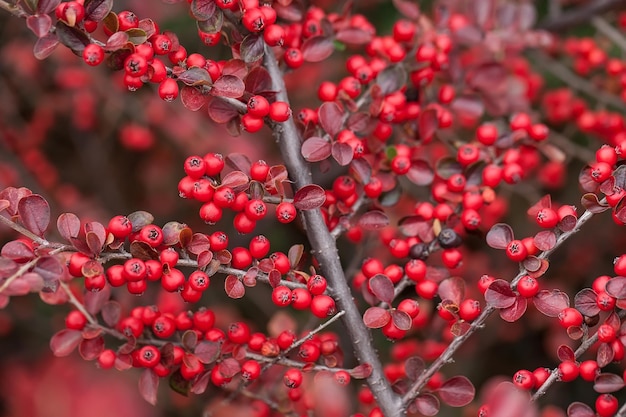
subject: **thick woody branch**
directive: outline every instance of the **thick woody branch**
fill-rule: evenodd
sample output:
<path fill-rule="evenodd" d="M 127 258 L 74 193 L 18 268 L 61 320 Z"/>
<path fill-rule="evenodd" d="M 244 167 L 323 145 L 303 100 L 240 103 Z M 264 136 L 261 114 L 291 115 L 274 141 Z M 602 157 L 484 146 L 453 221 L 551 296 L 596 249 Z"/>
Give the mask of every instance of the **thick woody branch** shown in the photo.
<path fill-rule="evenodd" d="M 626 7 L 626 0 L 591 0 L 585 5 L 566 12 L 561 13 L 559 16 L 545 20 L 538 25 L 538 28 L 547 30 L 553 32 L 560 32 L 589 21 L 592 18 L 597 15 L 619 8 Z"/>
<path fill-rule="evenodd" d="M 355 354 L 360 363 L 366 363 L 372 366 L 372 373 L 366 380 L 381 410 L 386 417 L 398 417 L 404 414 L 398 397 L 393 391 L 383 372 L 381 363 L 372 343 L 371 334 L 364 324 L 360 313 L 355 304 L 341 264 L 335 240 L 328 230 L 319 209 L 302 212 L 306 231 L 314 254 L 319 263 L 321 270 L 333 288 L 333 295 L 340 308 L 345 311 L 342 321 L 354 348 Z M 301 138 L 292 117 L 287 122 L 275 124 L 274 134 L 291 178 L 294 182 L 297 189 L 313 182 L 311 169 L 301 155 Z M 264 64 L 272 78 L 273 90 L 277 92 L 277 100 L 289 102 L 285 84 L 273 51 L 267 45 L 265 49 Z"/>

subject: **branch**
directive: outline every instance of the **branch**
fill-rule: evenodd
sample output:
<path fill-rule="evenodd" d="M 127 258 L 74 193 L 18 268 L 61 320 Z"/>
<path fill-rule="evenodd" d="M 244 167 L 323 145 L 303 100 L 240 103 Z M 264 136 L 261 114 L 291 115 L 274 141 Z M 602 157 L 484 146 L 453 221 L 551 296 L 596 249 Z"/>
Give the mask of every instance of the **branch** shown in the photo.
<path fill-rule="evenodd" d="M 472 322 L 467 332 L 454 338 L 443 353 L 426 369 L 414 383 L 403 397 L 402 402 L 405 408 L 419 395 L 421 391 L 433 375 L 447 363 L 452 362 L 454 353 L 465 343 L 474 332 L 483 327 L 488 317 L 497 310 L 495 307 L 487 306 L 476 320 Z M 546 259 L 559 247 L 568 239 L 580 230 L 580 228 L 594 215 L 589 211 L 585 211 L 578 220 L 575 227 L 571 230 L 563 233 L 558 237 L 555 245 L 552 249 L 543 252 L 537 257 L 541 259 Z M 523 267 L 511 283 L 511 287 L 514 291 L 518 282 L 529 272 Z"/>
<path fill-rule="evenodd" d="M 341 319 L 354 348 L 359 363 L 366 363 L 372 366 L 372 373 L 367 379 L 368 384 L 385 417 L 398 417 L 404 415 L 399 400 L 393 391 L 383 372 L 382 366 L 372 342 L 371 334 L 364 324 L 360 312 L 355 304 L 341 264 L 335 240 L 328 230 L 319 209 L 303 211 L 305 228 L 315 256 L 323 273 L 333 287 L 333 295 L 341 309 L 347 313 Z M 300 188 L 313 182 L 311 169 L 301 155 L 301 139 L 292 117 L 284 123 L 276 124 L 273 134 L 280 148 L 282 156 L 291 178 L 295 183 L 296 188 Z M 283 76 L 272 50 L 265 46 L 264 65 L 270 74 L 277 100 L 289 102 Z"/>
<path fill-rule="evenodd" d="M 626 0 L 592 0 L 585 5 L 569 11 L 561 13 L 558 17 L 546 19 L 538 25 L 538 29 L 544 29 L 553 32 L 557 32 L 564 31 L 570 28 L 588 21 L 596 15 L 604 13 L 611 10 L 626 6 Z"/>
<path fill-rule="evenodd" d="M 29 230 L 24 227 L 20 224 L 9 219 L 1 215 L 0 216 L 0 222 L 6 225 L 36 243 L 42 246 L 50 245 L 48 241 L 33 233 Z"/>
<path fill-rule="evenodd" d="M 21 18 L 25 18 L 29 15 L 19 6 L 12 4 L 11 4 L 4 0 L 0 0 L 0 9 L 2 9 L 17 17 Z"/>

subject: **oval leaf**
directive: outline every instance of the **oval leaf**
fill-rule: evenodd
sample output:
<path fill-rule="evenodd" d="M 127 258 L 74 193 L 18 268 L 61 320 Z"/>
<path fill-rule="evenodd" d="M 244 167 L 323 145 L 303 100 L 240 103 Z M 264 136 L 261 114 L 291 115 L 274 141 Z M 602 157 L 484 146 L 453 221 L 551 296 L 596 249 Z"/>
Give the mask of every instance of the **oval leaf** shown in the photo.
<path fill-rule="evenodd" d="M 45 14 L 40 14 L 38 15 L 30 15 L 26 20 L 27 25 L 30 30 L 39 38 L 41 38 L 48 34 L 49 31 L 52 26 L 52 21 L 49 15 Z"/>
<path fill-rule="evenodd" d="M 508 322 L 514 322 L 518 320 L 525 313 L 527 309 L 527 299 L 521 296 L 517 296 L 514 303 L 510 306 L 499 310 L 500 317 L 504 320 Z"/>
<path fill-rule="evenodd" d="M 362 379 L 366 378 L 370 376 L 372 372 L 372 367 L 369 363 L 366 363 L 359 365 L 349 371 L 350 374 L 353 378 L 358 379 Z"/>
<path fill-rule="evenodd" d="M 43 236 L 43 234 L 47 228 L 50 220 L 50 208 L 48 203 L 42 196 L 35 194 L 19 199 L 18 208 L 18 213 L 23 224 L 28 230 L 39 236 Z"/>
<path fill-rule="evenodd" d="M 148 368 L 143 371 L 140 377 L 139 382 L 139 390 L 142 398 L 152 405 L 156 405 L 159 382 L 160 379 L 154 371 L 154 370 Z"/>
<path fill-rule="evenodd" d="M 574 352 L 572 348 L 566 345 L 560 345 L 558 349 L 557 350 L 557 355 L 560 361 L 575 361 L 576 357 Z"/>
<path fill-rule="evenodd" d="M 600 309 L 596 302 L 597 294 L 593 290 L 589 288 L 585 288 L 577 293 L 575 296 L 574 303 L 575 308 L 580 311 L 584 315 L 590 317 L 594 316 L 600 313 Z"/>
<path fill-rule="evenodd" d="M 235 299 L 238 299 L 243 297 L 245 293 L 245 287 L 237 277 L 233 275 L 229 275 L 225 281 L 225 290 L 228 296 Z"/>
<path fill-rule="evenodd" d="M 420 395 L 414 400 L 413 404 L 418 412 L 425 416 L 433 416 L 438 414 L 440 407 L 440 403 L 438 399 L 433 394 L 425 393 Z"/>
<path fill-rule="evenodd" d="M 65 239 L 69 241 L 78 237 L 79 236 L 81 223 L 79 218 L 75 214 L 71 213 L 63 213 L 58 217 L 57 222 L 57 228 L 61 236 Z"/>
<path fill-rule="evenodd" d="M 294 197 L 294 204 L 297 209 L 302 210 L 310 210 L 315 209 L 321 207 L 324 203 L 326 199 L 326 195 L 324 189 L 318 185 L 311 184 L 303 187 L 299 189 L 296 193 Z"/>
<path fill-rule="evenodd" d="M 413 183 L 420 186 L 427 186 L 431 184 L 434 178 L 434 172 L 430 166 L 426 161 L 422 160 L 416 160 L 411 162 L 411 166 L 409 170 L 405 176 Z"/>
<path fill-rule="evenodd" d="M 425 363 L 422 357 L 414 356 L 407 359 L 404 364 L 404 367 L 406 375 L 411 381 L 416 381 L 425 369 Z"/>
<path fill-rule="evenodd" d="M 516 296 L 510 287 L 509 283 L 503 280 L 499 279 L 491 283 L 491 284 L 485 293 L 485 299 L 488 304 L 496 308 L 506 308 L 512 306 L 516 301 Z"/>
<path fill-rule="evenodd" d="M 387 324 L 391 320 L 391 316 L 388 310 L 379 307 L 373 306 L 366 310 L 363 316 L 363 321 L 365 325 L 369 328 L 381 328 Z"/>
<path fill-rule="evenodd" d="M 594 384 L 594 390 L 599 393 L 610 393 L 618 391 L 626 385 L 623 378 L 618 375 L 610 373 L 603 373 L 598 375 L 595 379 Z"/>
<path fill-rule="evenodd" d="M 595 412 L 587 405 L 583 403 L 579 402 L 571 403 L 567 409 L 567 417 L 596 417 Z"/>
<path fill-rule="evenodd" d="M 610 208 L 608 204 L 600 202 L 597 195 L 593 193 L 585 193 L 581 199 L 581 203 L 584 208 L 588 211 L 595 214 L 603 212 Z"/>
<path fill-rule="evenodd" d="M 359 227 L 366 230 L 377 230 L 385 227 L 389 225 L 389 219 L 386 214 L 382 211 L 378 210 L 373 210 L 365 213 L 359 218 L 358 223 Z"/>
<path fill-rule="evenodd" d="M 553 290 L 542 290 L 534 296 L 533 300 L 536 308 L 545 315 L 549 317 L 557 317 L 562 310 L 570 306 L 568 294 L 557 289 Z"/>
<path fill-rule="evenodd" d="M 626 277 L 620 276 L 616 276 L 611 279 L 606 283 L 605 290 L 609 295 L 617 299 L 622 299 L 626 298 Z"/>
<path fill-rule="evenodd" d="M 328 158 L 331 154 L 332 144 L 328 141 L 320 137 L 314 136 L 304 141 L 302 145 L 301 152 L 302 156 L 309 162 L 316 162 L 324 160 Z"/>
<path fill-rule="evenodd" d="M 377 274 L 369 280 L 369 287 L 372 292 L 377 298 L 386 303 L 390 305 L 393 300 L 394 296 L 394 285 L 390 278 L 385 275 L 381 274 Z"/>
<path fill-rule="evenodd" d="M 401 330 L 406 331 L 410 330 L 412 326 L 412 321 L 410 316 L 406 312 L 398 310 L 391 310 L 391 318 L 395 327 Z"/>
<path fill-rule="evenodd" d="M 514 235 L 511 227 L 507 224 L 502 223 L 498 223 L 491 227 L 486 237 L 486 241 L 489 246 L 496 249 L 505 249 L 510 242 L 514 239 Z"/>
<path fill-rule="evenodd" d="M 445 404 L 455 407 L 461 407 L 467 405 L 474 399 L 475 393 L 475 388 L 469 379 L 464 376 L 456 376 L 445 381 L 441 387 L 437 391 L 440 398 Z"/>
<path fill-rule="evenodd" d="M 459 277 L 451 277 L 442 281 L 439 285 L 438 289 L 438 293 L 439 297 L 443 300 L 451 300 L 454 304 L 459 305 L 464 298 L 465 294 L 465 283 L 463 279 Z"/>
<path fill-rule="evenodd" d="M 238 77 L 233 75 L 223 75 L 216 80 L 211 89 L 211 94 L 215 96 L 225 97 L 230 98 L 238 98 L 242 96 L 245 91 L 245 85 L 243 81 Z"/>
<path fill-rule="evenodd" d="M 337 162 L 341 166 L 346 166 L 353 160 L 354 152 L 351 146 L 346 143 L 338 142 L 334 142 L 332 146 L 331 152 L 333 157 Z"/>
<path fill-rule="evenodd" d="M 68 356 L 79 345 L 82 340 L 82 335 L 79 330 L 63 329 L 52 336 L 50 343 L 50 347 L 54 355 L 58 357 Z"/>
<path fill-rule="evenodd" d="M 340 106 L 335 102 L 325 102 L 318 108 L 318 114 L 319 122 L 323 129 L 332 137 L 338 134 L 341 130 L 343 126 L 343 117 L 344 113 Z"/>
<path fill-rule="evenodd" d="M 198 343 L 194 350 L 194 353 L 198 360 L 204 364 L 210 364 L 216 361 L 220 354 L 221 344 L 217 342 L 207 341 L 203 341 Z"/>
<path fill-rule="evenodd" d="M 309 38 L 303 43 L 301 48 L 304 60 L 308 62 L 319 62 L 329 57 L 333 53 L 335 48 L 333 39 L 325 36 L 314 36 Z"/>
<path fill-rule="evenodd" d="M 539 231 L 534 237 L 534 241 L 533 242 L 536 247 L 541 251 L 547 251 L 552 249 L 556 244 L 556 239 L 557 241 L 556 235 L 553 231 L 549 230 Z"/>
<path fill-rule="evenodd" d="M 596 360 L 600 369 L 608 365 L 608 364 L 612 362 L 615 354 L 611 346 L 607 343 L 601 343 L 597 351 Z"/>

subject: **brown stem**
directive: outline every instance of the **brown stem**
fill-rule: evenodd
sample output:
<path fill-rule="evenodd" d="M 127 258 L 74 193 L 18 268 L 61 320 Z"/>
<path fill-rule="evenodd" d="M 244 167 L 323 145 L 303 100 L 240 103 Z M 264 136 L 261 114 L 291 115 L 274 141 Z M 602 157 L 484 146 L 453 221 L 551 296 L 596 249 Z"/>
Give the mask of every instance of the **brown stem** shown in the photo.
<path fill-rule="evenodd" d="M 0 0 L 0 9 L 2 9 L 17 17 L 22 18 L 26 18 L 28 15 L 21 7 L 17 5 L 11 4 L 4 0 Z"/>
<path fill-rule="evenodd" d="M 593 0 L 582 6 L 570 11 L 564 12 L 553 18 L 549 18 L 545 20 L 538 25 L 538 28 L 547 30 L 553 32 L 560 32 L 583 23 L 587 22 L 596 15 L 604 13 L 608 11 L 626 6 L 626 0 Z"/>
<path fill-rule="evenodd" d="M 0 222 L 6 225 L 36 243 L 42 246 L 50 245 L 48 241 L 33 233 L 18 223 L 11 220 L 1 215 L 0 216 Z"/>
<path fill-rule="evenodd" d="M 328 230 L 319 209 L 303 211 L 303 215 L 306 232 L 312 247 L 312 251 L 319 263 L 321 270 L 333 288 L 333 295 L 340 308 L 347 313 L 341 318 L 355 351 L 358 362 L 372 366 L 372 373 L 366 380 L 381 410 L 386 417 L 398 417 L 404 415 L 398 396 L 394 393 L 383 372 L 381 363 L 372 341 L 371 334 L 363 322 L 361 314 L 355 304 L 342 267 L 335 240 Z M 301 139 L 293 118 L 283 123 L 277 123 L 274 129 L 274 136 L 280 148 L 282 156 L 291 178 L 298 189 L 313 182 L 311 169 L 301 155 Z M 289 102 L 282 72 L 270 47 L 265 47 L 264 64 L 271 77 L 277 100 Z"/>
<path fill-rule="evenodd" d="M 454 353 L 465 343 L 474 332 L 483 327 L 488 317 L 497 310 L 495 307 L 487 306 L 476 320 L 472 322 L 467 332 L 454 338 L 443 353 L 427 368 L 413 384 L 408 391 L 403 397 L 403 406 L 406 407 L 418 396 L 423 388 L 433 375 L 447 363 L 452 362 Z M 569 238 L 580 230 L 580 228 L 594 215 L 589 211 L 585 211 L 578 220 L 575 227 L 571 230 L 563 233 L 558 237 L 555 245 L 552 249 L 542 252 L 537 258 L 546 259 Z M 511 282 L 511 288 L 515 289 L 518 282 L 529 272 L 522 267 L 520 271 Z"/>

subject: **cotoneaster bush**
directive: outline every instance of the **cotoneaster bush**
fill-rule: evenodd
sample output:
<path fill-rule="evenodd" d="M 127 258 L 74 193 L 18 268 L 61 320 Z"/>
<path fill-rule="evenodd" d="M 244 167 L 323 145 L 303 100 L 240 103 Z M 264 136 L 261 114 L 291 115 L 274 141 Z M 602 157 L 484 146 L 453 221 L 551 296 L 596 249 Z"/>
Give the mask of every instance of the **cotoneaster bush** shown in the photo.
<path fill-rule="evenodd" d="M 198 399 L 206 415 L 295 416 L 356 416 L 453 415 L 493 417 L 626 415 L 623 392 L 626 301 L 626 167 L 625 84 L 626 14 L 619 13 L 618 1 L 537 4 L 515 1 L 436 1 L 428 7 L 404 0 L 378 5 L 308 3 L 304 1 L 210 0 L 170 1 L 152 6 L 109 0 L 0 0 L 7 28 L 29 28 L 28 42 L 5 30 L 1 52 L 6 77 L 2 86 L 2 146 L 8 157 L 0 161 L 0 221 L 5 242 L 0 252 L 0 302 L 10 322 L 14 305 L 31 292 L 65 317 L 55 322 L 49 345 L 55 356 L 79 355 L 105 372 L 134 370 L 141 397 L 157 407 L 170 391 Z M 381 9 L 394 14 L 388 31 L 366 16 Z"/>

